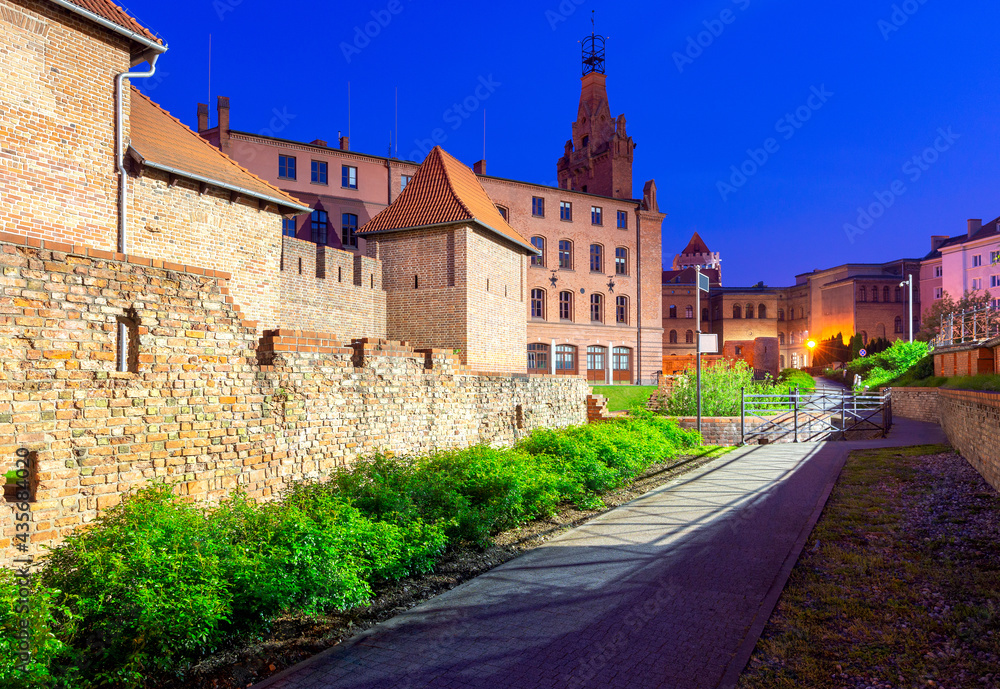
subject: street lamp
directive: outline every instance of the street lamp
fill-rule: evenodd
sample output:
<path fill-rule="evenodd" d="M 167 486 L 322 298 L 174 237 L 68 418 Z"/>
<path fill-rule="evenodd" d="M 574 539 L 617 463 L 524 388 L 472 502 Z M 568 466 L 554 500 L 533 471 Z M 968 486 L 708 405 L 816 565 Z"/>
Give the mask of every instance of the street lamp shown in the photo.
<path fill-rule="evenodd" d="M 908 279 L 900 283 L 900 287 L 908 287 L 909 320 L 909 342 L 913 343 L 913 277 L 911 273 L 907 277 Z"/>

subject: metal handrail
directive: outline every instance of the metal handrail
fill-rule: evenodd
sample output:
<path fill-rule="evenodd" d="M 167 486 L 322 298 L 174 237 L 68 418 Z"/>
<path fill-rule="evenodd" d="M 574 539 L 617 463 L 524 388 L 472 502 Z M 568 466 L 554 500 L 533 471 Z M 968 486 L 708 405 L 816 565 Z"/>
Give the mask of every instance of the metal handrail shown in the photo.
<path fill-rule="evenodd" d="M 1000 336 L 1000 309 L 986 307 L 977 309 L 965 310 L 948 314 L 942 317 L 941 321 L 940 332 L 930 343 L 933 348 L 986 341 Z"/>
<path fill-rule="evenodd" d="M 865 392 L 856 394 L 846 390 L 835 393 L 813 393 L 803 395 L 798 389 L 790 390 L 788 394 L 747 394 L 744 388 L 741 392 L 741 437 L 743 445 L 750 439 L 767 436 L 770 440 L 792 437 L 794 442 L 806 442 L 838 436 L 844 440 L 848 431 L 869 430 L 887 433 L 892 424 L 891 389 L 883 393 Z M 747 418 L 754 419 L 748 430 Z M 878 417 L 881 422 L 872 421 Z M 840 423 L 836 423 L 838 415 Z"/>

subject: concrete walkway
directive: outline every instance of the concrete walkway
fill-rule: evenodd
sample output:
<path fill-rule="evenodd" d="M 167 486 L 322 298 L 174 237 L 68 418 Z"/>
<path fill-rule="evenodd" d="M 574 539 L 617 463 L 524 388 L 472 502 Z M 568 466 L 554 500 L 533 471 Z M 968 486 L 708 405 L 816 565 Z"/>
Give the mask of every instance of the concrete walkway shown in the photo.
<path fill-rule="evenodd" d="M 257 685 L 257 689 L 561 688 L 709 688 L 734 686 L 851 449 L 946 442 L 938 426 L 900 419 L 888 440 L 765 446 L 739 449 L 555 539 L 550 542 Z"/>

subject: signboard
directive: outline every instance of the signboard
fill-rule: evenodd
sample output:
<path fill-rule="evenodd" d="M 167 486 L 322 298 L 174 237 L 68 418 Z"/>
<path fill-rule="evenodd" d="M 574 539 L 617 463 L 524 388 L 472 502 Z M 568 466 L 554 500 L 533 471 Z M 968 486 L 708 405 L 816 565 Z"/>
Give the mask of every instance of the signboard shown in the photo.
<path fill-rule="evenodd" d="M 861 357 L 865 357 L 867 356 L 867 352 L 866 349 L 861 349 L 859 352 L 859 356 Z"/>
<path fill-rule="evenodd" d="M 708 292 L 710 291 L 710 281 L 707 275 L 703 273 L 698 273 L 698 286 L 701 291 Z"/>
<path fill-rule="evenodd" d="M 700 353 L 714 354 L 719 352 L 718 338 L 718 334 L 700 334 Z"/>

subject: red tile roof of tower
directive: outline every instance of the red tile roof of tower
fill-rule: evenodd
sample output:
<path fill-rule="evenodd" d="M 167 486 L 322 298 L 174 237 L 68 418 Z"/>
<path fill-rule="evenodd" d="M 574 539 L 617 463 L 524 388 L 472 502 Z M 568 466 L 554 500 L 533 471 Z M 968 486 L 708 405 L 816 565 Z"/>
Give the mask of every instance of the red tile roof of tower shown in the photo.
<path fill-rule="evenodd" d="M 707 254 L 711 253 L 707 246 L 698 233 L 695 232 L 687 247 L 683 250 L 682 255 L 695 254 Z"/>
<path fill-rule="evenodd" d="M 251 173 L 195 133 L 132 86 L 131 93 L 131 131 L 130 154 L 142 164 L 195 180 L 218 186 L 279 205 L 287 211 L 306 212 L 312 210 L 298 200 Z"/>
<path fill-rule="evenodd" d="M 362 235 L 468 222 L 472 222 L 516 244 L 530 253 L 538 253 L 528 240 L 507 223 L 487 194 L 473 171 L 437 146 L 432 150 L 403 191 L 392 204 L 377 215 L 357 232 Z"/>

